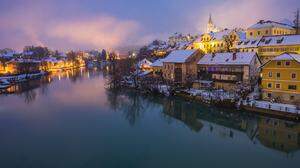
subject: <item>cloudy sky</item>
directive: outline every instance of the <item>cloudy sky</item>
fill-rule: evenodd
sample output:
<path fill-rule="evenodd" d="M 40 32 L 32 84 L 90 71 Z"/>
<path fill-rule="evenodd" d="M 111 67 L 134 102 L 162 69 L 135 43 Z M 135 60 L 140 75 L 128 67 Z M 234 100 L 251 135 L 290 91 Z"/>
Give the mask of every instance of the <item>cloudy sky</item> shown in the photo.
<path fill-rule="evenodd" d="M 52 49 L 57 49 L 64 50 L 73 49 L 114 48 L 122 46 L 131 46 L 144 44 L 154 39 L 166 38 L 167 36 L 176 32 L 191 33 L 200 33 L 204 31 L 210 13 L 212 14 L 214 22 L 220 27 L 226 28 L 239 27 L 245 28 L 261 19 L 267 19 L 280 20 L 284 18 L 293 19 L 295 10 L 300 7 L 300 0 L 0 0 L 0 48 L 10 47 L 18 50 L 22 49 L 24 45 L 42 45 L 47 46 Z"/>

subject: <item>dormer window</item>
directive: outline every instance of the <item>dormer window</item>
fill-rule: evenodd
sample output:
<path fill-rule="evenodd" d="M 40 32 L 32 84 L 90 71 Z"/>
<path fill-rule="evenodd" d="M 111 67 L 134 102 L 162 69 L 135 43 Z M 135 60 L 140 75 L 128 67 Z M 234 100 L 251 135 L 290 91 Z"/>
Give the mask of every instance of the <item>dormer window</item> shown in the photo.
<path fill-rule="evenodd" d="M 286 66 L 290 66 L 290 61 L 286 61 L 285 64 Z"/>

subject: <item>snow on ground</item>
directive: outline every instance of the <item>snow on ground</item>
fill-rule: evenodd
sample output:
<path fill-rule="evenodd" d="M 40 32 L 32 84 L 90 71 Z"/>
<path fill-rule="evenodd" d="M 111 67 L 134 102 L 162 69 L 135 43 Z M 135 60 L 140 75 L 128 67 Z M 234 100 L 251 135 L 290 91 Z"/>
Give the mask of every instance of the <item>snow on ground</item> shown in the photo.
<path fill-rule="evenodd" d="M 189 90 L 185 90 L 186 92 L 192 96 L 201 96 L 203 99 L 208 100 L 227 100 L 238 99 L 238 96 L 232 93 L 226 92 L 222 90 L 215 90 L 211 91 L 205 90 L 191 89 Z"/>
<path fill-rule="evenodd" d="M 244 106 L 245 105 L 248 105 L 259 108 L 265 109 L 269 109 L 271 110 L 284 112 L 291 113 L 295 113 L 300 114 L 300 109 L 299 111 L 295 105 L 285 104 L 277 103 L 273 103 L 266 101 L 243 101 Z"/>

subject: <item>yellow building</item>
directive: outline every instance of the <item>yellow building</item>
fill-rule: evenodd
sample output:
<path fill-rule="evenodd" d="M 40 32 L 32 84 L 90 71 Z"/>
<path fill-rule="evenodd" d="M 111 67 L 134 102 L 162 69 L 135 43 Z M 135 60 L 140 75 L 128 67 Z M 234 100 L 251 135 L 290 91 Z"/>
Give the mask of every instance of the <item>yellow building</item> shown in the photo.
<path fill-rule="evenodd" d="M 294 26 L 284 23 L 276 22 L 268 20 L 269 21 L 260 20 L 259 22 L 251 26 L 247 29 L 246 35 L 247 39 L 255 39 L 263 36 L 280 35 L 284 35 L 295 34 L 296 30 L 292 27 Z"/>
<path fill-rule="evenodd" d="M 260 42 L 260 38 L 258 39 L 247 39 L 236 42 L 235 46 L 238 52 L 254 52 L 258 53 L 258 43 Z"/>
<path fill-rule="evenodd" d="M 232 49 L 236 47 L 235 46 L 236 42 L 243 40 L 245 37 L 245 32 L 238 30 L 233 30 L 225 29 L 223 30 L 218 32 L 214 32 L 206 33 L 202 35 L 197 39 L 195 41 L 192 48 L 195 49 L 199 49 L 206 53 L 213 53 L 224 52 L 228 52 L 228 49 Z M 229 44 L 228 41 L 232 42 L 232 45 Z M 227 38 L 229 40 L 224 40 Z"/>
<path fill-rule="evenodd" d="M 300 35 L 282 35 L 278 36 L 263 36 L 258 44 L 258 55 L 259 55 L 262 62 L 265 63 L 280 55 L 287 52 L 300 54 Z"/>
<path fill-rule="evenodd" d="M 290 54 L 286 53 L 277 57 L 265 64 L 262 68 L 262 74 L 261 72 L 262 81 L 261 85 L 262 91 L 262 96 L 264 100 L 275 100 L 276 102 L 293 104 L 297 104 L 300 99 L 300 55 L 296 54 Z"/>

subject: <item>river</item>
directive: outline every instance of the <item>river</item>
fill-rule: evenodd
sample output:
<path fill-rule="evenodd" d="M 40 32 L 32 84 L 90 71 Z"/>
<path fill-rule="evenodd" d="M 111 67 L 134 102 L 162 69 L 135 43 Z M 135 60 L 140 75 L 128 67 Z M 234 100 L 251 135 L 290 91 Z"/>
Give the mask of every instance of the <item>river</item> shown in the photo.
<path fill-rule="evenodd" d="M 289 121 L 261 116 L 241 111 L 220 109 L 201 105 L 174 98 L 167 98 L 149 95 L 143 95 L 126 89 L 117 91 L 105 90 L 105 73 L 95 69 L 89 70 L 79 70 L 57 73 L 39 80 L 16 86 L 9 90 L 10 94 L 0 94 L 0 167 L 7 168 L 39 167 L 46 168 L 92 168 L 96 167 L 111 168 L 120 167 L 124 168 L 183 167 L 193 168 L 200 167 L 239 167 L 247 168 L 262 167 L 267 168 L 298 167 L 300 162 L 300 124 Z"/>

